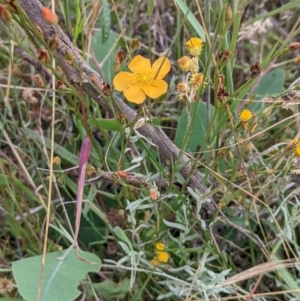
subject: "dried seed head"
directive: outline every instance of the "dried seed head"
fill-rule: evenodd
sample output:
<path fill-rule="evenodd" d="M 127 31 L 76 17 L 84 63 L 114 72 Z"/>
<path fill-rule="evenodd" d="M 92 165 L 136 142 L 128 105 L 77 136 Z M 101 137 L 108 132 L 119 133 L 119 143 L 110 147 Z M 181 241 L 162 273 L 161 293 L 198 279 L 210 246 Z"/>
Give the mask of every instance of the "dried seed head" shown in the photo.
<path fill-rule="evenodd" d="M 41 112 L 41 116 L 42 120 L 43 120 L 48 122 L 52 120 L 52 107 L 48 105 L 44 105 L 42 108 Z"/>
<path fill-rule="evenodd" d="M 44 82 L 42 76 L 40 74 L 36 74 L 32 76 L 33 79 L 38 86 L 43 87 L 44 87 Z"/>
<path fill-rule="evenodd" d="M 57 50 L 59 44 L 60 38 L 57 36 L 56 36 L 52 38 L 48 41 L 48 45 L 50 49 L 50 50 L 55 51 Z"/>
<path fill-rule="evenodd" d="M 140 41 L 137 39 L 132 39 L 130 43 L 130 45 L 131 49 L 135 50 L 139 48 L 140 46 Z"/>
<path fill-rule="evenodd" d="M 95 167 L 91 165 L 87 165 L 86 172 L 87 175 L 90 176 L 94 175 L 96 171 Z"/>
<path fill-rule="evenodd" d="M 219 60 L 223 63 L 227 61 L 229 59 L 230 55 L 229 49 L 228 51 L 227 49 L 223 51 L 219 51 L 217 56 Z"/>
<path fill-rule="evenodd" d="M 67 88 L 67 87 L 64 83 L 63 81 L 59 80 L 57 80 L 56 85 L 56 89 L 63 90 Z"/>
<path fill-rule="evenodd" d="M 34 22 L 34 26 L 35 28 L 41 36 L 43 39 L 44 37 L 44 35 L 42 30 L 39 24 L 35 23 Z"/>
<path fill-rule="evenodd" d="M 257 62 L 251 66 L 250 71 L 251 73 L 251 77 L 260 74 L 261 71 L 260 66 L 258 62 Z"/>
<path fill-rule="evenodd" d="M 224 100 L 226 100 L 229 95 L 229 93 L 227 91 L 225 86 L 224 85 L 220 85 L 218 88 L 217 95 L 217 97 L 220 102 L 224 102 Z"/>
<path fill-rule="evenodd" d="M 59 166 L 60 166 L 61 162 L 61 160 L 59 156 L 55 156 L 53 159 L 53 164 L 55 164 Z"/>
<path fill-rule="evenodd" d="M 182 92 L 187 92 L 189 89 L 188 83 L 186 82 L 179 82 L 177 85 L 177 91 Z"/>
<path fill-rule="evenodd" d="M 14 286 L 12 280 L 8 279 L 5 276 L 4 278 L 0 278 L 0 294 L 10 293 L 13 290 Z"/>
<path fill-rule="evenodd" d="M 7 6 L 5 5 L 0 5 L 0 19 L 4 22 L 2 23 L 8 24 L 10 21 L 12 17 L 11 18 L 11 14 L 7 8 Z"/>
<path fill-rule="evenodd" d="M 34 90 L 30 89 L 31 88 L 27 88 L 22 91 L 22 96 L 25 102 L 27 102 L 29 104 L 36 104 L 38 101 L 37 96 L 36 98 Z"/>
<path fill-rule="evenodd" d="M 294 43 L 290 43 L 289 46 L 289 51 L 292 51 L 300 49 L 300 43 L 298 42 L 292 42 Z"/>
<path fill-rule="evenodd" d="M 10 11 L 14 12 L 18 12 L 18 10 L 14 0 L 10 0 L 6 2 L 8 3 L 7 4 L 11 7 Z"/>
<path fill-rule="evenodd" d="M 110 241 L 109 243 L 108 241 L 107 248 L 108 255 L 115 255 L 118 249 L 118 245 L 117 242 L 114 241 Z"/>
<path fill-rule="evenodd" d="M 121 66 L 124 59 L 124 56 L 122 51 L 120 49 L 116 54 L 114 62 L 114 69 L 113 67 L 114 72 L 118 72 Z"/>
<path fill-rule="evenodd" d="M 107 214 L 107 218 L 109 222 L 112 226 L 118 226 L 123 227 L 125 224 L 127 218 L 126 214 L 124 210 L 120 208 L 111 208 L 109 212 Z"/>
<path fill-rule="evenodd" d="M 104 83 L 102 90 L 104 95 L 110 95 L 111 93 L 111 88 L 109 84 L 108 83 Z"/>
<path fill-rule="evenodd" d="M 38 59 L 43 63 L 47 63 L 49 60 L 49 54 L 47 50 L 43 48 L 40 48 L 39 51 Z"/>
<path fill-rule="evenodd" d="M 21 74 L 20 67 L 19 69 L 18 65 L 14 64 L 12 70 L 13 75 L 16 76 L 20 76 Z"/>
<path fill-rule="evenodd" d="M 153 187 L 154 188 L 150 188 L 150 197 L 152 201 L 157 201 L 160 194 L 158 190 L 157 189 Z"/>
<path fill-rule="evenodd" d="M 231 5 L 227 5 L 225 15 L 225 22 L 230 22 L 232 19 L 232 14 L 233 16 L 232 11 Z"/>

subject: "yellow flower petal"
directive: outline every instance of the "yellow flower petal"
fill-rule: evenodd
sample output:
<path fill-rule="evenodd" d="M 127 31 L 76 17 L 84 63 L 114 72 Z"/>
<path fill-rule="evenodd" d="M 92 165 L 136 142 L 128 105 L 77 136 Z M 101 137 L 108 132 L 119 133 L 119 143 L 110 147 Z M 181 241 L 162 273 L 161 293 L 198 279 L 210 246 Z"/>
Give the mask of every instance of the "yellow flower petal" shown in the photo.
<path fill-rule="evenodd" d="M 186 48 L 189 53 L 194 56 L 199 56 L 201 54 L 203 46 L 203 41 L 199 38 L 197 38 L 193 37 L 188 40 L 185 45 L 186 45 Z"/>
<path fill-rule="evenodd" d="M 170 70 L 171 67 L 169 59 L 164 57 L 161 57 L 154 62 L 152 67 L 153 75 L 155 79 L 163 79 L 167 74 Z"/>
<path fill-rule="evenodd" d="M 153 99 L 155 99 L 166 93 L 166 92 L 168 88 L 168 84 L 164 81 L 160 79 L 155 79 L 157 80 L 154 80 L 150 83 L 148 83 L 144 84 L 141 88 L 145 93 L 147 96 Z"/>
<path fill-rule="evenodd" d="M 127 89 L 123 91 L 124 95 L 128 101 L 138 104 L 144 103 L 146 96 L 143 90 L 142 91 L 139 85 L 134 85 Z"/>
<path fill-rule="evenodd" d="M 146 72 L 147 74 L 151 69 L 151 65 L 150 60 L 145 58 L 140 55 L 138 55 L 133 58 L 133 60 L 129 63 L 128 68 L 134 73 L 138 73 L 142 74 Z"/>
<path fill-rule="evenodd" d="M 300 147 L 297 147 L 294 152 L 294 153 L 296 157 L 300 157 Z"/>
<path fill-rule="evenodd" d="M 120 72 L 114 77 L 113 81 L 113 84 L 116 90 L 119 91 L 123 91 L 127 89 L 134 84 L 135 78 L 136 77 L 133 73 L 125 72 Z"/>
<path fill-rule="evenodd" d="M 251 111 L 246 109 L 247 110 L 243 110 L 240 115 L 240 120 L 244 122 L 248 122 L 253 116 L 253 115 Z"/>
<path fill-rule="evenodd" d="M 198 47 L 203 45 L 203 43 L 202 39 L 195 37 L 190 38 L 186 43 L 186 46 L 189 47 Z"/>

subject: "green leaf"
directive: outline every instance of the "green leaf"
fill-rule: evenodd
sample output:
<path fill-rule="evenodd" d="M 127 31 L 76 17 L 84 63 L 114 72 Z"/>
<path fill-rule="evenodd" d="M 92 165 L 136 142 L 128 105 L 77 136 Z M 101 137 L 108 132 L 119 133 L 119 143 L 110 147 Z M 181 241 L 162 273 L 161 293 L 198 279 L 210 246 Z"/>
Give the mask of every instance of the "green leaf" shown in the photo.
<path fill-rule="evenodd" d="M 0 301 L 21 301 L 25 299 L 10 298 L 0 298 Z"/>
<path fill-rule="evenodd" d="M 109 37 L 111 24 L 111 17 L 110 6 L 107 0 L 104 0 L 100 16 L 100 22 L 102 29 L 102 44 L 105 44 Z"/>
<path fill-rule="evenodd" d="M 123 127 L 119 124 L 121 123 L 115 119 L 108 119 L 96 118 L 92 118 L 94 119 L 89 119 L 89 122 L 90 126 L 95 126 L 102 129 L 102 130 L 119 131 Z M 155 117 L 153 118 L 152 118 L 151 122 L 153 125 L 154 126 L 158 126 L 160 125 L 160 121 L 159 118 Z"/>
<path fill-rule="evenodd" d="M 253 93 L 256 95 L 256 100 L 260 100 L 266 97 L 271 96 L 275 96 L 279 94 L 283 91 L 285 76 L 284 70 L 280 68 L 271 71 L 265 75 L 259 83 L 259 84 L 256 88 Z M 263 103 L 254 103 L 251 107 L 252 111 L 257 111 L 262 107 Z"/>
<path fill-rule="evenodd" d="M 56 143 L 54 143 L 54 149 L 55 153 L 63 159 L 73 164 L 74 165 L 78 165 L 79 159 L 79 157 L 68 151 L 68 150 Z M 36 140 L 40 143 L 44 143 L 45 142 L 47 148 L 50 149 L 51 149 L 51 141 L 50 139 L 46 137 L 42 137 L 37 133 L 33 131 L 28 128 L 23 128 L 24 133 L 28 136 Z"/>
<path fill-rule="evenodd" d="M 101 295 L 105 297 L 106 299 L 111 300 L 111 298 L 115 298 L 123 300 L 129 289 L 130 284 L 130 280 L 128 278 L 124 278 L 121 282 L 117 283 L 114 282 L 109 279 L 104 280 L 103 282 L 94 284 L 92 285 L 96 292 Z"/>
<path fill-rule="evenodd" d="M 203 102 L 200 102 L 194 119 L 190 133 L 189 139 L 187 143 L 186 150 L 195 151 L 197 147 L 203 143 L 207 133 L 207 104 Z M 186 135 L 187 127 L 187 119 L 188 117 L 185 109 L 180 116 L 175 137 L 175 144 L 179 147 L 181 147 L 183 142 Z M 191 107 L 191 116 L 193 116 L 193 113 L 196 108 L 196 103 L 193 103 Z M 214 113 L 214 108 L 215 107 L 211 106 L 210 111 L 210 120 Z"/>
<path fill-rule="evenodd" d="M 178 6 L 186 18 L 202 40 L 204 43 L 205 41 L 205 33 L 202 26 L 201 25 L 196 18 L 191 12 L 185 3 L 181 0 L 176 0 L 176 2 Z"/>
<path fill-rule="evenodd" d="M 103 39 L 103 35 L 101 31 L 93 35 L 92 44 L 93 50 L 97 61 L 101 68 L 106 81 L 110 84 L 114 75 L 113 69 L 116 53 L 121 43 L 120 36 L 115 33 L 114 31 L 110 31 L 109 36 L 106 42 L 102 43 Z M 95 70 L 98 70 L 95 65 L 92 64 Z"/>
<path fill-rule="evenodd" d="M 41 294 L 41 301 L 72 301 L 79 296 L 81 292 L 77 288 L 81 279 L 85 279 L 88 272 L 98 272 L 101 265 L 101 261 L 99 257 L 94 254 L 82 251 L 78 251 L 79 259 L 76 255 L 72 247 L 63 251 L 50 253 L 46 255 L 46 259 Z M 36 301 L 38 292 L 39 283 L 41 268 L 42 255 L 19 260 L 12 263 L 13 274 L 20 293 L 25 300 L 30 301 Z"/>
<path fill-rule="evenodd" d="M 286 268 L 282 268 L 279 273 L 281 277 L 286 284 L 289 290 L 294 291 L 296 292 L 292 293 L 295 295 L 298 300 L 300 300 L 299 285 L 299 278 L 298 278 L 294 275 Z M 280 263 L 281 259 L 280 256 L 273 254 L 272 259 L 273 262 L 279 261 Z M 294 300 L 296 300 L 295 298 Z"/>
<path fill-rule="evenodd" d="M 282 69 L 275 69 L 266 74 L 262 79 L 257 87 L 254 91 L 254 94 L 258 97 L 264 98 L 263 97 L 272 95 L 276 96 L 276 95 L 281 93 L 283 89 L 284 81 L 285 77 L 284 70 Z"/>

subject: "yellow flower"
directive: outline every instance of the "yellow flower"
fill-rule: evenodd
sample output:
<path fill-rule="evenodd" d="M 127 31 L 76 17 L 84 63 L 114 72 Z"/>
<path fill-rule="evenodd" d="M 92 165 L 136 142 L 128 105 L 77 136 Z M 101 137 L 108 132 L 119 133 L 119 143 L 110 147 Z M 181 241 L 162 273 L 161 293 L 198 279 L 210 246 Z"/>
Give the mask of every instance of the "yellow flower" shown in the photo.
<path fill-rule="evenodd" d="M 165 250 L 165 246 L 164 243 L 160 242 L 158 243 L 156 243 L 156 250 L 159 251 L 164 251 Z"/>
<path fill-rule="evenodd" d="M 294 153 L 294 154 L 296 157 L 300 157 L 300 146 L 298 147 L 296 147 Z"/>
<path fill-rule="evenodd" d="M 198 65 L 197 58 L 192 58 L 187 56 L 183 56 L 177 61 L 178 65 L 182 71 L 186 72 L 188 71 L 192 71 L 190 72 L 194 73 L 198 71 Z"/>
<path fill-rule="evenodd" d="M 203 74 L 201 73 L 193 73 L 191 77 L 189 83 L 193 85 L 196 88 L 194 89 L 199 89 L 199 88 L 201 85 L 203 81 Z"/>
<path fill-rule="evenodd" d="M 195 37 L 188 40 L 185 45 L 186 45 L 186 49 L 191 55 L 195 56 L 199 56 L 201 54 L 203 46 L 203 41 L 199 38 L 195 38 Z"/>
<path fill-rule="evenodd" d="M 184 71 L 188 71 L 189 62 L 190 58 L 188 56 L 184 56 L 177 60 L 178 65 L 180 68 L 181 69 Z"/>
<path fill-rule="evenodd" d="M 244 122 L 248 122 L 253 116 L 252 112 L 249 110 L 243 110 L 240 115 L 240 120 Z"/>
<path fill-rule="evenodd" d="M 156 255 L 151 261 L 152 265 L 156 267 L 160 265 L 162 263 L 167 263 L 169 259 L 169 255 L 168 253 L 163 250 L 165 250 L 165 246 L 164 243 L 160 242 L 159 242 L 155 244 L 156 251 Z"/>
<path fill-rule="evenodd" d="M 169 256 L 167 252 L 157 252 L 157 258 L 160 262 L 165 263 L 167 263 L 169 258 Z"/>
<path fill-rule="evenodd" d="M 140 104 L 144 102 L 147 96 L 153 99 L 155 99 L 167 92 L 168 86 L 166 82 L 162 80 L 170 70 L 170 63 L 169 59 L 162 57 L 155 61 L 151 67 L 150 60 L 145 58 L 140 55 L 136 55 L 133 59 L 128 66 L 131 72 L 120 72 L 114 77 L 113 84 L 116 90 L 124 93 L 124 95 L 128 101 L 138 104 Z"/>

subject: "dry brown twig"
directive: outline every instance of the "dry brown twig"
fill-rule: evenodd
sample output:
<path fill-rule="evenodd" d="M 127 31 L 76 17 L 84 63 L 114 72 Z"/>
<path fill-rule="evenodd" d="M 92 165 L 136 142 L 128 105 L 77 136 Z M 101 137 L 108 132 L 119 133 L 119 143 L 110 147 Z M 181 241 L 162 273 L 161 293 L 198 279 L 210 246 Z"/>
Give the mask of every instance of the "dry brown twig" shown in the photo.
<path fill-rule="evenodd" d="M 49 25 L 44 19 L 42 13 L 42 3 L 38 0 L 19 0 L 19 4 L 34 26 L 41 28 L 46 44 L 52 39 L 60 36 L 57 48 L 54 54 L 57 63 L 66 74 L 71 84 L 79 91 L 84 91 L 90 97 L 97 101 L 101 107 L 107 110 L 111 110 L 104 95 L 104 88 L 108 86 L 104 81 L 83 59 L 68 37 L 63 31 L 59 25 Z M 171 161 L 175 162 L 179 156 L 180 151 L 166 135 L 161 129 L 156 129 L 149 124 L 136 129 L 139 133 L 154 143 L 157 147 L 162 162 L 166 163 Z M 132 109 L 122 100 L 114 96 L 114 112 L 123 114 L 127 119 L 130 122 L 136 119 L 136 112 Z M 194 170 L 189 182 L 189 186 L 196 188 L 203 194 L 207 189 L 201 182 L 203 178 L 199 170 Z M 191 172 L 191 159 L 184 154 L 181 159 L 180 165 L 186 165 L 182 168 L 181 173 L 186 179 Z M 72 64 L 65 58 L 70 56 L 74 59 Z M 212 204 L 207 203 L 208 206 L 211 213 L 212 209 Z"/>

